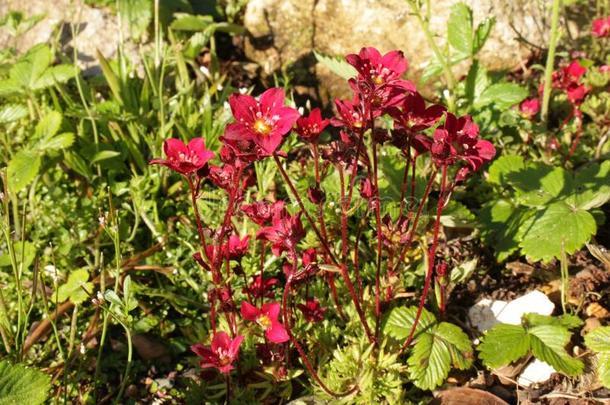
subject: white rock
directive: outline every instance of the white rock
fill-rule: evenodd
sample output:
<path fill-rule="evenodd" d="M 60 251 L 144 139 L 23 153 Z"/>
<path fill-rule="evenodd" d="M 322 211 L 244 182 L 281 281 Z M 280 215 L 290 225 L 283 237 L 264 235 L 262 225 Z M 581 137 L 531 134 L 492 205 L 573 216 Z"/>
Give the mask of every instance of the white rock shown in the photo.
<path fill-rule="evenodd" d="M 469 309 L 469 319 L 471 324 L 476 327 L 479 331 L 484 332 L 498 323 L 504 323 L 516 325 L 521 324 L 521 319 L 524 314 L 529 313 L 536 313 L 542 315 L 551 315 L 554 309 L 554 305 L 544 293 L 535 290 L 509 302 L 498 300 L 482 299 Z"/>
<path fill-rule="evenodd" d="M 519 377 L 518 376 L 517 383 L 522 386 L 527 387 L 533 384 L 537 384 L 542 383 L 546 381 L 550 378 L 552 374 L 556 372 L 554 368 L 545 362 L 535 359 L 527 365 Z"/>

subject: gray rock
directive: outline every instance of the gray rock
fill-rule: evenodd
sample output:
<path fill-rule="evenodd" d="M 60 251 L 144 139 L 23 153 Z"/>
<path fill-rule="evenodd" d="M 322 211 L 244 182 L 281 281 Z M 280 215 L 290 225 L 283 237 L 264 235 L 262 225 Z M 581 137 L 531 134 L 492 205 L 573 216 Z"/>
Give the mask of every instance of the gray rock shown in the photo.
<path fill-rule="evenodd" d="M 410 74 L 413 79 L 419 76 L 433 55 L 416 18 L 409 13 L 409 7 L 406 0 L 250 0 L 245 13 L 245 25 L 251 35 L 246 44 L 246 55 L 262 65 L 265 72 L 269 74 L 288 64 L 308 58 L 313 50 L 332 55 L 343 55 L 356 52 L 363 46 L 374 46 L 384 52 L 394 49 L 403 50 L 410 63 Z M 515 68 L 524 62 L 536 48 L 545 46 L 548 34 L 548 20 L 544 2 L 525 0 L 465 0 L 472 9 L 475 26 L 486 17 L 495 16 L 496 25 L 486 46 L 480 54 L 482 64 L 492 70 Z M 431 0 L 431 30 L 444 38 L 451 6 L 458 0 Z M 323 82 L 328 72 L 318 65 L 316 72 Z M 456 74 L 465 73 L 458 68 Z M 444 40 L 438 39 L 439 47 Z"/>
<path fill-rule="evenodd" d="M 46 17 L 30 30 L 15 40 L 6 33 L 0 31 L 0 49 L 12 45 L 21 53 L 26 51 L 34 45 L 40 43 L 52 43 L 56 37 L 64 50 L 71 58 L 73 48 L 77 49 L 78 64 L 88 74 L 94 74 L 99 72 L 99 65 L 96 55 L 96 49 L 107 58 L 112 58 L 116 56 L 119 39 L 119 29 L 118 18 L 105 8 L 95 8 L 88 6 L 81 0 L 1 0 L 0 5 L 0 16 L 4 16 L 11 11 L 21 11 L 26 18 L 43 13 Z M 128 42 L 125 45 L 125 51 L 129 60 L 137 64 L 140 58 L 135 45 Z M 70 24 L 74 24 L 77 35 L 73 38 Z"/>

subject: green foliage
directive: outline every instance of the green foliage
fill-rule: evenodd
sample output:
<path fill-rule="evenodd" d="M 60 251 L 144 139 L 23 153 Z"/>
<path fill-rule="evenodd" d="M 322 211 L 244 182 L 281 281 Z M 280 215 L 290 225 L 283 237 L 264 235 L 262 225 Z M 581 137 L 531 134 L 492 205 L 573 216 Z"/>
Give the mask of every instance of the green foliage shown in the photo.
<path fill-rule="evenodd" d="M 63 302 L 69 299 L 72 302 L 77 305 L 83 303 L 93 292 L 93 284 L 87 280 L 89 280 L 89 272 L 85 269 L 81 269 L 71 272 L 66 283 L 60 286 L 57 295 L 58 302 Z"/>
<path fill-rule="evenodd" d="M 0 361 L 0 405 L 15 405 L 27 403 L 33 405 L 42 404 L 47 398 L 47 394 L 51 385 L 49 376 L 35 369 L 27 368 L 20 364 L 13 365 L 6 361 Z"/>
<path fill-rule="evenodd" d="M 319 62 L 326 67 L 332 72 L 344 79 L 349 79 L 354 77 L 358 74 L 354 67 L 342 59 L 325 55 L 314 51 L 314 55 Z"/>
<path fill-rule="evenodd" d="M 462 370 L 468 369 L 471 365 L 473 354 L 470 339 L 459 327 L 450 323 L 437 321 L 433 314 L 423 309 L 421 318 L 416 328 L 414 341 L 415 343 L 408 357 L 409 377 L 418 388 L 430 390 L 440 385 L 447 377 L 452 366 Z M 393 338 L 398 340 L 402 343 L 407 337 L 416 315 L 417 307 L 396 307 L 390 313 L 384 325 L 383 331 Z"/>
<path fill-rule="evenodd" d="M 31 49 L 12 66 L 9 72 L 9 78 L 4 80 L 0 81 L 0 96 L 8 96 L 15 93 L 22 94 L 39 91 L 60 83 L 65 83 L 76 75 L 76 70 L 74 66 L 65 64 L 51 66 L 53 56 L 49 47 L 44 44 L 39 44 Z"/>
<path fill-rule="evenodd" d="M 521 325 L 497 324 L 486 332 L 478 348 L 480 358 L 487 367 L 498 368 L 516 361 L 530 353 L 538 359 L 547 363 L 560 372 L 569 376 L 574 376 L 582 373 L 584 366 L 581 360 L 570 356 L 564 348 L 569 343 L 571 336 L 570 328 L 578 327 L 580 323 L 571 316 L 555 319 L 551 317 L 539 316 L 532 314 L 526 314 Z"/>
<path fill-rule="evenodd" d="M 597 359 L 597 374 L 600 381 L 605 387 L 610 388 L 610 326 L 606 326 L 604 327 L 599 327 L 588 333 L 585 337 L 585 343 L 588 348 L 596 353 Z"/>
<path fill-rule="evenodd" d="M 596 220 L 591 210 L 600 206 L 610 199 L 610 162 L 606 161 L 601 164 L 593 163 L 572 173 L 560 167 L 553 167 L 538 163 L 526 163 L 522 157 L 513 155 L 499 157 L 490 167 L 488 182 L 502 190 L 505 197 L 486 203 L 480 213 L 479 219 L 484 227 L 482 234 L 485 241 L 496 249 L 496 256 L 501 262 L 518 249 L 533 260 L 548 261 L 561 255 L 563 248 L 568 255 L 583 247 L 597 231 Z"/>

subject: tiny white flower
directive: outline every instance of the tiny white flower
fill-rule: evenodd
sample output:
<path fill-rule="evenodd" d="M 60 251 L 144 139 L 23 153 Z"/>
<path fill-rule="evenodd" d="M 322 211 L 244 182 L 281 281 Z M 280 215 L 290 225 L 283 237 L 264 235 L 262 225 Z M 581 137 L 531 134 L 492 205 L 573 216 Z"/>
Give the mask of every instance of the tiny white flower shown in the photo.
<path fill-rule="evenodd" d="M 248 88 L 246 87 L 242 87 L 238 89 L 239 93 L 242 94 L 242 95 L 247 93 L 248 92 Z"/>

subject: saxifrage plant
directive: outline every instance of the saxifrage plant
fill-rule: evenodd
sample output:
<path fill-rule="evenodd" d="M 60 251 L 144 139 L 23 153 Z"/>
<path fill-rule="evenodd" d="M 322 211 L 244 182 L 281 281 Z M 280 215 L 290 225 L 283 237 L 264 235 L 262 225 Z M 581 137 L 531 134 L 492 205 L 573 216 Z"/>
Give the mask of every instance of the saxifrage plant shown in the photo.
<path fill-rule="evenodd" d="M 319 373 L 320 366 L 306 349 L 312 345 L 298 320 L 298 311 L 307 322 L 316 323 L 332 313 L 320 305 L 321 296 L 312 297 L 309 285 L 323 279 L 334 304 L 334 319 L 343 323 L 360 322 L 355 335 L 337 343 L 347 345 L 337 351 L 330 367 L 336 370 L 348 370 L 336 363 L 354 343 L 370 354 L 374 374 L 382 364 L 400 371 L 399 356 L 409 351 L 408 369 L 411 380 L 421 388 L 432 389 L 444 380 L 452 363 L 459 368 L 469 367 L 472 355 L 469 339 L 459 328 L 445 322 L 438 324 L 424 308 L 432 283 L 446 283 L 446 264 L 437 257 L 441 217 L 455 187 L 495 156 L 493 144 L 479 137 L 479 129 L 469 116 L 457 117 L 440 105 L 427 105 L 412 83 L 401 78 L 409 65 L 400 51 L 393 51 L 383 55 L 373 48 L 366 48 L 346 58 L 358 74 L 348 82 L 354 92 L 353 100 L 336 100 L 338 116 L 326 121 L 316 109 L 303 118 L 294 108 L 286 105 L 284 91 L 273 87 L 257 98 L 237 93 L 228 99 L 235 121 L 226 127 L 216 165 L 202 138 L 195 138 L 186 145 L 175 139 L 165 141 L 166 159 L 156 159 L 150 162 L 166 166 L 183 176 L 189 187 L 200 247 L 193 257 L 213 283 L 207 295 L 212 346 L 194 345 L 192 350 L 202 357 L 202 368 L 214 367 L 226 375 L 227 395 L 231 392 L 230 371 L 239 367 L 239 350 L 250 350 L 255 345 L 260 364 L 273 366 L 280 381 L 297 365 L 292 354 L 293 348 L 312 378 L 328 396 L 373 399 L 396 397 L 374 379 L 365 384 L 366 366 L 330 386 Z M 406 257 L 421 250 L 426 262 L 425 280 L 418 307 L 394 313 L 382 328 L 390 308 L 395 307 L 395 291 L 408 268 Z M 303 193 L 287 171 L 283 159 L 294 151 L 280 149 L 293 129 L 310 152 L 306 159 L 311 162 L 314 183 Z M 260 194 L 255 202 L 244 202 L 245 192 L 259 183 L 257 165 L 270 160 L 276 165 L 293 204 L 287 199 L 270 200 Z M 380 156 L 390 153 L 403 161 L 399 200 L 387 201 L 380 191 Z M 226 193 L 226 208 L 218 227 L 203 223 L 197 202 L 206 186 L 220 188 Z M 338 179 L 338 221 L 325 215 L 324 205 L 329 201 L 329 179 Z M 247 254 L 260 258 L 260 266 L 247 275 L 240 263 Z M 330 123 L 339 134 L 329 142 L 321 142 L 322 134 Z M 348 291 L 350 304 L 341 301 L 337 276 Z M 428 221 L 427 205 L 436 193 L 436 203 Z M 373 254 L 364 255 L 363 242 L 366 237 Z M 431 157 L 426 168 L 419 164 L 424 155 Z M 356 202 L 364 201 L 364 213 L 358 212 Z M 427 224 L 432 231 L 431 242 L 427 242 Z M 397 331 L 396 319 L 406 319 Z M 420 177 L 425 179 L 423 190 L 417 184 Z M 243 233 L 252 227 L 257 231 L 252 234 Z M 439 308 L 445 309 L 441 294 Z M 399 208 L 391 213 L 389 205 Z"/>

